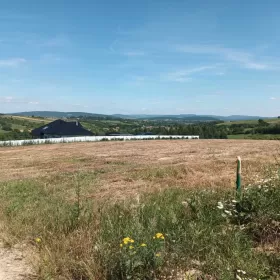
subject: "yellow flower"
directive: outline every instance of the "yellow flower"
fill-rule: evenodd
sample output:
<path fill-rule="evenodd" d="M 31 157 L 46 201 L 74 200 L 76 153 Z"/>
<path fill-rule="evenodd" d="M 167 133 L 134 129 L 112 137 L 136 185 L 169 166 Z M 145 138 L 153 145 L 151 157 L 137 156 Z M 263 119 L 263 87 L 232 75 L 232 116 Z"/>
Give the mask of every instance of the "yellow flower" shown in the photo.
<path fill-rule="evenodd" d="M 35 239 L 36 243 L 41 243 L 42 239 L 41 241 L 41 238 L 37 238 Z"/>
<path fill-rule="evenodd" d="M 162 255 L 159 253 L 158 253 L 154 256 L 159 257 Z"/>
<path fill-rule="evenodd" d="M 148 244 L 143 243 L 139 246 L 144 247 L 148 246 L 146 245 Z"/>
<path fill-rule="evenodd" d="M 128 243 L 134 243 L 134 240 L 129 237 L 125 237 L 123 240 L 123 242 L 126 246 Z"/>
<path fill-rule="evenodd" d="M 121 249 L 123 246 L 122 242 L 120 245 Z"/>
<path fill-rule="evenodd" d="M 128 244 L 130 242 L 130 238 L 128 237 L 127 237 L 123 239 L 123 243 L 126 244 Z"/>
<path fill-rule="evenodd" d="M 130 244 L 129 249 L 133 249 L 135 248 L 131 245 Z"/>
<path fill-rule="evenodd" d="M 155 237 L 154 236 L 154 240 L 155 238 L 159 239 L 164 239 L 164 235 L 161 233 L 156 233 Z"/>

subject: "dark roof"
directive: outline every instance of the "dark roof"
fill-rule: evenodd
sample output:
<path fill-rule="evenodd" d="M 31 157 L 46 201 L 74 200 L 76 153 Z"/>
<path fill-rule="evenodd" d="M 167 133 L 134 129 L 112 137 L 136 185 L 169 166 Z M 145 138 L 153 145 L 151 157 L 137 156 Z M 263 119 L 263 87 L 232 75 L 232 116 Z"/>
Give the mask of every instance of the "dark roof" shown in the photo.
<path fill-rule="evenodd" d="M 36 136 L 40 137 L 45 134 L 49 135 L 68 136 L 91 136 L 94 134 L 93 133 L 87 130 L 78 122 L 68 122 L 61 120 L 56 120 L 54 121 L 41 127 L 35 129 L 30 133 L 34 136 Z"/>

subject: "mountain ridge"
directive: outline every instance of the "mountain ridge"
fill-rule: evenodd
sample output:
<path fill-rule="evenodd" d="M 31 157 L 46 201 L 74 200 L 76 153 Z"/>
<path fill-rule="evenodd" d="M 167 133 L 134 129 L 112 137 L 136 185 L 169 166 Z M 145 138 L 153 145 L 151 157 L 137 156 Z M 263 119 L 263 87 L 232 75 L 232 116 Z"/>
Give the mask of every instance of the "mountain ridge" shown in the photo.
<path fill-rule="evenodd" d="M 165 120 L 181 120 L 214 121 L 235 121 L 248 120 L 267 119 L 271 117 L 256 116 L 244 115 L 233 115 L 227 116 L 196 114 L 165 114 L 167 115 L 159 114 L 104 114 L 100 114 L 84 112 L 73 112 L 51 111 L 28 111 L 26 112 L 19 112 L 10 114 L 8 115 L 23 116 L 45 117 L 54 118 L 66 118 L 91 117 L 101 119 L 134 119 Z"/>

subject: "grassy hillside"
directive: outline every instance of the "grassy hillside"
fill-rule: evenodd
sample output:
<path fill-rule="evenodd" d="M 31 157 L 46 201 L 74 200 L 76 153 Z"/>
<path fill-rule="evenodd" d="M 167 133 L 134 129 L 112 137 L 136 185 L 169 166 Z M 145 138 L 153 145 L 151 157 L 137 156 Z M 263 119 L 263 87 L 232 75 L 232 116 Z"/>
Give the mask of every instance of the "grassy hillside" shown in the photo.
<path fill-rule="evenodd" d="M 243 124 L 256 125 L 258 124 L 258 120 L 243 120 L 241 121 L 229 121 L 222 123 L 216 125 L 221 126 L 229 126 L 239 124 Z M 280 124 L 280 118 L 272 118 L 270 119 L 265 119 L 265 123 L 266 122 L 270 124 Z"/>
<path fill-rule="evenodd" d="M 50 120 L 39 118 L 33 118 L 17 116 L 5 115 L 0 115 L 0 141 L 3 140 L 25 139 L 27 139 L 31 138 L 30 131 L 35 128 L 43 125 L 49 122 Z"/>
<path fill-rule="evenodd" d="M 56 118 L 51 118 L 33 117 L 25 116 L 9 115 L 4 115 L 1 117 L 10 118 L 16 120 L 22 120 L 22 121 L 26 120 L 33 123 L 38 123 L 42 124 L 47 123 L 54 120 Z"/>
<path fill-rule="evenodd" d="M 270 119 L 265 119 L 242 121 L 226 122 L 217 124 L 218 127 L 225 129 L 229 139 L 271 139 L 271 140 L 275 139 L 279 139 L 280 131 L 280 118 L 272 118 Z"/>

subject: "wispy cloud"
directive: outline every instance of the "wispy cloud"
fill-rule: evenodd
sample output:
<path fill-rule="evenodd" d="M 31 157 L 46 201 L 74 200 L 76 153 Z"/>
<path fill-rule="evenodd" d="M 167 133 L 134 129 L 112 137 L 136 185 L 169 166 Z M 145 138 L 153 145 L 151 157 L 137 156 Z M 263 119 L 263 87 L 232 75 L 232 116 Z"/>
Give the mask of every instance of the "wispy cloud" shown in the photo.
<path fill-rule="evenodd" d="M 217 65 L 205 65 L 207 66 L 202 66 L 188 69 L 184 69 L 179 71 L 176 71 L 168 73 L 165 77 L 168 81 L 179 82 L 186 82 L 192 80 L 191 74 L 192 75 L 200 72 L 205 72 L 205 71 L 217 68 Z"/>
<path fill-rule="evenodd" d="M 12 102 L 12 101 L 14 98 L 10 96 L 6 96 L 4 97 L 0 97 L 0 101 L 4 103 L 8 103 Z"/>
<path fill-rule="evenodd" d="M 18 67 L 23 64 L 27 62 L 26 59 L 22 58 L 12 58 L 8 59 L 0 60 L 0 67 Z"/>
<path fill-rule="evenodd" d="M 278 98 L 274 97 L 270 97 L 269 99 L 272 100 L 276 100 Z"/>
<path fill-rule="evenodd" d="M 90 107 L 87 105 L 85 105 L 77 103 L 78 104 L 74 104 L 71 106 L 75 107 L 86 108 Z"/>
<path fill-rule="evenodd" d="M 37 101 L 29 101 L 28 104 L 37 105 L 40 103 Z"/>
<path fill-rule="evenodd" d="M 128 56 L 144 56 L 145 54 L 145 52 L 139 51 L 126 51 L 128 52 L 124 52 L 123 55 Z"/>
<path fill-rule="evenodd" d="M 40 103 L 37 101 L 21 98 L 17 98 L 12 96 L 3 96 L 1 97 L 0 95 L 0 101 L 1 103 L 16 104 L 24 104 L 37 105 Z"/>
<path fill-rule="evenodd" d="M 42 36 L 41 34 L 33 33 L 19 33 L 16 38 L 14 36 L 10 36 L 6 38 L 5 37 L 5 42 L 10 43 L 18 43 L 16 42 L 30 46 L 31 48 L 35 47 L 46 48 L 62 48 L 70 46 L 72 42 L 70 38 L 67 34 L 54 34 L 50 36 Z"/>
<path fill-rule="evenodd" d="M 279 65 L 270 62 L 257 60 L 253 54 L 246 52 L 232 49 L 219 46 L 203 45 L 181 45 L 176 47 L 176 50 L 180 52 L 187 53 L 205 55 L 212 55 L 219 56 L 228 61 L 236 63 L 244 68 L 258 70 L 269 70 L 280 69 Z"/>

